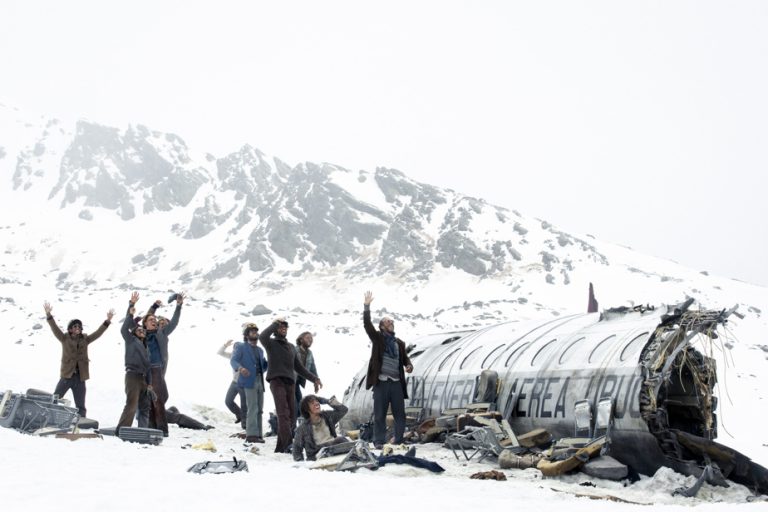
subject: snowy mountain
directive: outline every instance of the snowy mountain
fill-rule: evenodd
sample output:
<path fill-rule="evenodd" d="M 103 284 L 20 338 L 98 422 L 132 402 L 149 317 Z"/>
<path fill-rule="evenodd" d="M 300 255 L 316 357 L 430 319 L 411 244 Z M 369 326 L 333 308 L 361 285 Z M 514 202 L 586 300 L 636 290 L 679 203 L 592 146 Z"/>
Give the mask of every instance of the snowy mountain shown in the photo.
<path fill-rule="evenodd" d="M 334 164 L 303 163 L 293 167 L 248 145 L 220 158 L 188 148 L 180 136 L 153 131 L 141 125 L 123 130 L 81 120 L 71 124 L 52 119 L 30 120 L 11 108 L 0 105 L 0 176 L 6 177 L 0 189 L 4 203 L 18 205 L 4 221 L 5 263 L 19 259 L 34 263 L 36 272 L 47 274 L 56 271 L 57 288 L 68 291 L 103 282 L 108 275 L 120 285 L 139 284 L 148 271 L 156 287 L 219 292 L 277 294 L 307 282 L 341 290 L 353 283 L 384 282 L 408 293 L 415 310 L 433 316 L 456 305 L 485 310 L 493 298 L 505 304 L 504 313 L 543 309 L 583 309 L 587 282 L 595 282 L 598 296 L 611 302 L 677 300 L 689 295 L 713 303 L 738 301 L 743 311 L 759 315 L 763 310 L 757 302 L 765 291 L 600 242 L 589 235 L 566 234 L 546 222 L 440 187 L 416 182 L 397 170 L 353 171 Z M 121 233 L 120 241 L 130 238 L 130 244 L 102 246 L 104 229 Z M 606 286 L 619 273 L 631 286 L 615 293 Z M 461 296 L 444 293 L 440 284 L 449 281 L 462 290 Z M 71 229 L 77 233 L 77 245 L 62 236 Z M 93 268 L 109 262 L 107 276 Z M 737 293 L 721 293 L 725 287 L 740 289 Z"/>
<path fill-rule="evenodd" d="M 349 170 L 339 165 L 307 162 L 293 166 L 247 145 L 227 155 L 212 156 L 201 148 L 189 148 L 181 137 L 137 126 L 120 129 L 82 120 L 70 122 L 34 117 L 0 104 L 0 199 L 4 207 L 0 228 L 0 312 L 8 330 L 0 354 L 0 385 L 3 389 L 52 388 L 58 376 L 59 350 L 44 321 L 42 302 L 49 299 L 59 325 L 74 317 L 83 318 L 86 332 L 94 329 L 111 307 L 120 319 L 132 290 L 141 292 L 140 310 L 174 290 L 190 294 L 172 343 L 168 379 L 172 403 L 187 411 L 223 410 L 223 395 L 231 375 L 228 365 L 214 353 L 225 340 L 240 337 L 240 324 L 250 320 L 265 325 L 274 314 L 286 315 L 291 323 L 289 338 L 306 329 L 317 334 L 314 349 L 327 395 L 341 395 L 368 358 L 368 348 L 360 327 L 363 291 L 375 292 L 374 314 L 393 314 L 403 339 L 438 331 L 480 327 L 506 320 L 518 320 L 586 311 L 588 283 L 594 283 L 601 308 L 625 305 L 675 303 L 692 296 L 707 309 L 737 306 L 744 318 L 732 320 L 720 346 L 710 348 L 719 361 L 721 441 L 740 450 L 764 465 L 768 463 L 768 439 L 755 429 L 766 391 L 760 379 L 766 369 L 768 290 L 605 243 L 589 235 L 562 232 L 550 223 L 433 185 L 418 183 L 395 169 Z M 122 342 L 115 325 L 91 348 L 92 370 L 88 386 L 89 413 L 106 425 L 115 423 L 122 407 Z M 716 249 L 729 250 L 725 233 Z"/>

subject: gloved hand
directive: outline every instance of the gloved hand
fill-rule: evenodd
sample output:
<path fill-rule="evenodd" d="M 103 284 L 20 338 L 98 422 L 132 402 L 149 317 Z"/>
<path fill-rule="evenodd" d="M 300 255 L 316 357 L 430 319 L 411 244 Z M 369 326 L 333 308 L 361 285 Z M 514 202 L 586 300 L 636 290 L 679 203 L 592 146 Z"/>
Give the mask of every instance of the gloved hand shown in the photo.
<path fill-rule="evenodd" d="M 337 405 L 341 405 L 341 404 L 334 395 L 329 399 L 328 400 L 328 404 L 333 406 Z"/>
<path fill-rule="evenodd" d="M 328 404 L 329 402 L 330 401 L 326 398 L 322 397 L 317 397 L 317 401 L 322 405 Z"/>
<path fill-rule="evenodd" d="M 150 387 L 147 389 L 147 393 L 151 401 L 153 402 L 157 401 L 158 397 L 156 392 Z"/>

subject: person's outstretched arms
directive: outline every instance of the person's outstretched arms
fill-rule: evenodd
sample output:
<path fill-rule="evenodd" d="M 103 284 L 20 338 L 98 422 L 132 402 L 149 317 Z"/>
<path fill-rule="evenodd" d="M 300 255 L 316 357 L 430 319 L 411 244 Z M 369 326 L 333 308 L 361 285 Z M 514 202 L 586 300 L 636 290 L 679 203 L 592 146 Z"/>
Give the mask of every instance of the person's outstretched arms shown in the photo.
<path fill-rule="evenodd" d="M 112 318 L 114 315 L 114 309 L 110 309 L 107 313 L 107 318 L 99 327 L 96 331 L 86 336 L 86 343 L 90 344 L 100 337 L 107 329 L 111 323 Z"/>
<path fill-rule="evenodd" d="M 46 314 L 46 319 L 55 337 L 61 342 L 63 342 L 65 334 L 59 327 L 56 323 L 51 313 L 52 309 L 50 303 L 46 301 L 44 304 L 44 310 Z"/>

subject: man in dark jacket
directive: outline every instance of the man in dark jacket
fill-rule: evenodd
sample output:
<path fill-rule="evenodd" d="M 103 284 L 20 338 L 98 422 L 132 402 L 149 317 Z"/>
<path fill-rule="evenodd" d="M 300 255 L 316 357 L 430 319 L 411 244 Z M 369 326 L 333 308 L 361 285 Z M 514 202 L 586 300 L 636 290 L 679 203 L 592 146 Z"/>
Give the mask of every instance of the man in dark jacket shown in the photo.
<path fill-rule="evenodd" d="M 282 318 L 278 318 L 260 334 L 259 340 L 266 350 L 269 367 L 267 372 L 266 379 L 269 383 L 275 405 L 278 421 L 278 438 L 275 453 L 286 453 L 291 443 L 291 431 L 296 421 L 295 392 L 294 386 L 296 373 L 314 383 L 316 393 L 322 386 L 320 379 L 306 369 L 299 359 L 295 346 L 288 342 L 286 338 L 289 323 Z"/>
<path fill-rule="evenodd" d="M 292 450 L 294 460 L 299 461 L 304 459 L 302 451 L 306 451 L 306 460 L 316 460 L 316 456 L 321 448 L 348 441 L 345 437 L 336 435 L 335 425 L 347 413 L 348 408 L 333 397 L 329 400 L 315 395 L 308 395 L 301 400 L 300 408 L 302 416 L 305 420 L 299 426 L 294 437 Z M 321 404 L 326 404 L 333 408 L 332 412 L 321 410 Z"/>
<path fill-rule="evenodd" d="M 139 298 L 139 294 L 133 291 L 121 330 L 121 334 L 125 342 L 125 384 L 126 402 L 118 423 L 118 427 L 131 426 L 138 404 L 140 395 L 148 391 L 150 395 L 154 395 L 151 383 L 151 366 L 145 342 L 146 333 L 144 327 L 136 325 L 133 315 L 135 311 L 135 305 Z"/>
<path fill-rule="evenodd" d="M 140 427 L 150 427 L 162 430 L 167 437 L 168 433 L 168 426 L 165 408 L 169 395 L 165 377 L 169 358 L 168 353 L 169 335 L 174 331 L 178 324 L 182 305 L 186 296 L 182 292 L 173 296 L 177 304 L 172 318 L 164 327 L 160 327 L 155 313 L 162 304 L 161 300 L 156 300 L 142 320 L 145 331 L 145 340 L 150 358 L 153 388 L 156 397 L 152 399 L 146 394 L 140 397 L 139 406 L 138 423 Z"/>
<path fill-rule="evenodd" d="M 373 299 L 372 292 L 366 291 L 364 298 L 364 309 L 363 318 L 364 328 L 371 342 L 371 353 L 366 380 L 366 389 L 373 389 L 374 417 L 374 427 L 373 440 L 375 448 L 381 448 L 385 441 L 387 409 L 391 406 L 394 422 L 394 440 L 396 444 L 402 443 L 405 426 L 405 399 L 408 398 L 405 372 L 410 373 L 413 369 L 411 362 L 407 355 L 404 342 L 395 336 L 393 319 L 386 317 L 380 320 L 378 332 L 374 327 L 371 321 L 370 305 Z"/>
<path fill-rule="evenodd" d="M 86 382 L 89 378 L 89 367 L 88 346 L 102 335 L 110 325 L 115 310 L 110 309 L 105 320 L 96 331 L 89 335 L 83 333 L 81 320 L 72 319 L 67 326 L 67 333 L 62 332 L 56 323 L 51 313 L 52 309 L 51 304 L 45 301 L 44 306 L 47 321 L 54 335 L 60 342 L 62 346 L 62 353 L 60 371 L 60 378 L 53 393 L 61 398 L 71 389 L 78 412 L 81 417 L 86 417 L 85 399 L 86 395 Z"/>
<path fill-rule="evenodd" d="M 232 369 L 239 373 L 237 385 L 245 390 L 247 407 L 246 428 L 246 442 L 264 443 L 262 423 L 264 387 L 264 374 L 268 369 L 268 365 L 261 348 L 257 346 L 259 332 L 256 324 L 247 324 L 243 332 L 245 343 L 236 343 L 230 362 Z"/>

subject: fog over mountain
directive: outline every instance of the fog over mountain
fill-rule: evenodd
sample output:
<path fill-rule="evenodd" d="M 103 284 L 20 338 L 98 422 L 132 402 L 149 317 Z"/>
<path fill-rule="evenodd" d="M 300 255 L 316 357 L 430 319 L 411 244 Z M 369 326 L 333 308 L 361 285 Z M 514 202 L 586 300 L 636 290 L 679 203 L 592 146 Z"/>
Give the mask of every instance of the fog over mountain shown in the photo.
<path fill-rule="evenodd" d="M 59 325 L 73 317 L 83 318 L 86 332 L 92 330 L 111 307 L 121 319 L 131 291 L 140 291 L 139 312 L 176 290 L 189 294 L 172 345 L 168 379 L 172 405 L 225 423 L 223 395 L 231 375 L 230 367 L 214 353 L 225 340 L 239 337 L 243 321 L 266 325 L 275 314 L 289 317 L 291 339 L 304 329 L 316 334 L 315 354 L 326 394 L 340 396 L 367 359 L 370 348 L 361 328 L 362 292 L 374 290 L 374 315 L 393 315 L 400 336 L 409 341 L 425 333 L 487 326 L 495 323 L 586 312 L 588 284 L 593 282 L 601 308 L 680 302 L 692 296 L 701 308 L 739 308 L 714 346 L 702 348 L 718 360 L 719 440 L 764 465 L 768 463 L 768 441 L 758 426 L 767 389 L 762 382 L 768 360 L 768 289 L 711 274 L 600 241 L 587 234 L 566 233 L 546 221 L 432 184 L 418 183 L 396 169 L 352 170 L 336 164 L 307 162 L 292 166 L 248 144 L 222 156 L 189 147 L 180 136 L 140 126 L 117 128 L 83 120 L 73 123 L 30 116 L 0 104 L 0 199 L 4 208 L 0 228 L 0 313 L 8 331 L 1 351 L 3 389 L 52 388 L 59 366 L 60 351 L 45 326 L 42 301 L 49 300 Z M 122 406 L 123 380 L 122 342 L 114 326 L 90 351 L 89 414 L 106 425 L 115 424 Z M 712 250 L 734 251 L 725 232 L 713 240 Z M 269 395 L 264 410 L 273 409 Z"/>
<path fill-rule="evenodd" d="M 713 276 L 595 240 L 592 236 L 565 233 L 548 223 L 439 186 L 415 182 L 396 169 L 352 170 L 334 164 L 305 162 L 293 167 L 248 145 L 220 157 L 187 146 L 181 136 L 154 131 L 141 125 L 120 129 L 82 120 L 72 125 L 51 118 L 26 119 L 23 112 L 2 105 L 0 150 L 1 192 L 6 205 L 19 204 L 4 218 L 5 266 L 21 257 L 39 274 L 55 279 L 59 290 L 76 290 L 88 285 L 127 287 L 152 284 L 157 288 L 185 288 L 193 294 L 221 293 L 236 296 L 252 292 L 271 297 L 298 286 L 338 291 L 382 282 L 408 297 L 410 310 L 438 317 L 439 310 L 459 306 L 487 310 L 486 303 L 499 300 L 502 315 L 539 310 L 583 310 L 588 282 L 594 282 L 603 306 L 625 305 L 631 302 L 678 301 L 690 296 L 711 304 L 740 302 L 742 311 L 761 315 L 766 290 Z M 623 280 L 620 291 L 611 285 L 619 274 Z M 73 229 L 76 240 L 62 236 Z M 29 275 L 4 278 L 24 281 Z"/>

